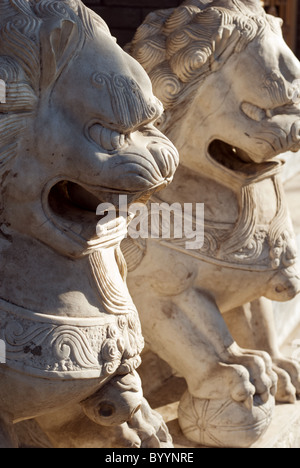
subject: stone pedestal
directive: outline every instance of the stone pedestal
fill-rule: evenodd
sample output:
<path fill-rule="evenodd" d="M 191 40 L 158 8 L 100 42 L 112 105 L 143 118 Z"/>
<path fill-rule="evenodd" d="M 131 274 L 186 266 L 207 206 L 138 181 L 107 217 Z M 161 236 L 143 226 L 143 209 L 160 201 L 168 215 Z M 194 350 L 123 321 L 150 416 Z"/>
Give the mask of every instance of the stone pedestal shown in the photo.
<path fill-rule="evenodd" d="M 252 448 L 300 448 L 300 402 L 298 402 L 294 405 L 286 405 L 288 404 L 277 405 L 275 411 L 273 420 L 268 430 L 259 443 L 254 444 Z"/>

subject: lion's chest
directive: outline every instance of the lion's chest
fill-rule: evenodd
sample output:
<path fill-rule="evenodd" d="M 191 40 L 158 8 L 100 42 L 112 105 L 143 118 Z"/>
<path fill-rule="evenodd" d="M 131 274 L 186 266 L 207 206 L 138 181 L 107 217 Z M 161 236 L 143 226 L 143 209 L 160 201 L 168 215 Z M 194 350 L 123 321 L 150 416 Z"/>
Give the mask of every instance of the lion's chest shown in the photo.
<path fill-rule="evenodd" d="M 259 270 L 275 270 L 289 267 L 295 263 L 297 253 L 295 247 L 294 234 L 280 177 L 274 176 L 258 182 L 242 187 L 240 199 L 240 211 L 238 219 L 232 229 L 222 232 L 217 229 L 213 233 L 217 242 L 217 250 L 208 252 L 212 257 L 219 261 L 238 266 L 245 269 L 252 268 Z"/>
<path fill-rule="evenodd" d="M 222 206 L 222 220 L 217 216 L 213 217 L 211 206 L 215 200 L 210 199 L 204 205 L 205 220 L 203 226 L 203 242 L 202 247 L 191 251 L 186 249 L 187 238 L 171 239 L 164 244 L 188 255 L 222 266 L 246 270 L 259 271 L 269 271 L 287 268 L 296 263 L 296 249 L 293 229 L 289 214 L 281 181 L 278 176 L 274 175 L 259 181 L 242 186 L 233 201 L 238 213 L 234 222 L 232 220 L 232 204 L 228 204 L 228 219 L 226 223 L 226 207 Z"/>
<path fill-rule="evenodd" d="M 255 206 L 253 207 L 257 221 L 258 225 L 266 226 L 267 231 L 270 224 L 276 216 L 278 208 L 278 198 L 276 193 L 276 189 L 273 180 L 264 180 L 254 185 L 254 202 Z"/>

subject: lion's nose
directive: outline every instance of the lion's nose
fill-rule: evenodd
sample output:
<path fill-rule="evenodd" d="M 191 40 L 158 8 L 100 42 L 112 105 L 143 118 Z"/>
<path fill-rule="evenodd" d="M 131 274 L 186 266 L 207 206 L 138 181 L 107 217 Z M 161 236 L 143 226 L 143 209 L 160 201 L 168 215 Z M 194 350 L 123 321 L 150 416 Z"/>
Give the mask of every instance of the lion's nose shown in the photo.
<path fill-rule="evenodd" d="M 179 163 L 179 155 L 177 150 L 170 141 L 169 144 L 164 144 L 159 142 L 153 143 L 153 142 L 146 147 L 152 155 L 159 169 L 161 177 L 168 181 L 171 181 L 173 177 Z"/>

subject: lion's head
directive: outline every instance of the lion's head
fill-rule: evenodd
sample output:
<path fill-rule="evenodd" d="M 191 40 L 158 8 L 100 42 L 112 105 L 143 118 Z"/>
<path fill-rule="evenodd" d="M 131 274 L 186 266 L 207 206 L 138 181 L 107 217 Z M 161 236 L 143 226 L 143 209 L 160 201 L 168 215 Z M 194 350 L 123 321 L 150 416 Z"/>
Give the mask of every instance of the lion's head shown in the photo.
<path fill-rule="evenodd" d="M 174 147 L 152 124 L 162 113 L 162 105 L 153 95 L 150 81 L 142 67 L 119 47 L 103 21 L 78 0 L 3 0 L 0 4 L 0 79 L 6 83 L 6 102 L 0 104 L 0 124 L 1 134 L 0 157 L 1 192 L 1 233 L 8 238 L 13 230 L 37 239 L 63 253 L 72 256 L 82 255 L 96 230 L 96 207 L 100 202 L 107 201 L 117 204 L 118 194 L 128 194 L 129 202 L 165 185 L 171 180 L 177 164 L 177 153 Z"/>
<path fill-rule="evenodd" d="M 178 8 L 151 13 L 138 31 L 129 49 L 130 53 L 142 64 L 152 80 L 155 93 L 167 109 L 160 126 L 177 146 L 183 163 L 194 169 L 203 171 L 203 166 L 218 164 L 224 169 L 242 173 L 254 173 L 259 170 L 257 164 L 267 163 L 286 150 L 298 151 L 300 147 L 300 107 L 299 103 L 300 75 L 300 64 L 284 41 L 281 30 L 281 20 L 267 15 L 257 0 L 187 0 Z"/>

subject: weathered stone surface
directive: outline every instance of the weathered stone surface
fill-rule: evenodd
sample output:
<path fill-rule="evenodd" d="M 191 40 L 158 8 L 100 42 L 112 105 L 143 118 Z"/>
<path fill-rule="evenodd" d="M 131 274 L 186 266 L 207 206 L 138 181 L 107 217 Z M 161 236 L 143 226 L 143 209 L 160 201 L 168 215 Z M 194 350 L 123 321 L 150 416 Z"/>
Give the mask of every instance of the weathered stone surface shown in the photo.
<path fill-rule="evenodd" d="M 298 250 L 300 249 L 300 207 L 299 203 L 300 197 L 300 153 L 298 153 L 295 159 L 291 159 L 289 154 L 283 157 L 286 161 L 286 165 L 283 176 L 284 178 L 284 186 L 287 197 L 287 200 L 296 235 Z M 282 345 L 291 333 L 297 328 L 300 323 L 300 295 L 288 303 L 274 303 L 274 307 L 276 330 L 278 336 L 279 344 Z M 298 256 L 298 266 L 300 261 Z M 300 339 L 300 332 L 298 337 Z"/>
<path fill-rule="evenodd" d="M 295 402 L 296 394 L 300 394 L 299 363 L 283 356 L 280 352 L 275 331 L 273 301 L 286 302 L 296 297 L 300 288 L 300 276 L 297 267 L 297 243 L 285 197 L 282 179 L 283 166 L 278 156 L 286 151 L 298 152 L 300 147 L 300 121 L 299 90 L 300 64 L 282 38 L 280 20 L 265 14 L 258 0 L 214 0 L 208 1 L 186 0 L 180 8 L 151 13 L 138 31 L 128 50 L 144 67 L 152 81 L 154 92 L 165 106 L 165 113 L 157 124 L 179 150 L 181 163 L 172 184 L 152 200 L 159 203 L 179 203 L 184 213 L 184 203 L 205 203 L 204 242 L 197 247 L 190 248 L 191 238 L 149 239 L 139 250 L 144 256 L 134 256 L 134 249 L 124 248 L 130 271 L 128 285 L 140 312 L 144 334 L 151 348 L 186 380 L 189 392 L 179 405 L 179 421 L 186 434 L 201 442 L 202 421 L 197 436 L 197 419 L 202 420 L 203 409 L 218 403 L 223 412 L 223 403 L 235 404 L 231 421 L 236 429 L 240 422 L 241 446 L 251 445 L 262 436 L 270 423 L 273 394 L 279 402 Z M 227 441 L 220 420 L 209 443 L 213 446 L 231 445 L 230 433 Z M 262 409 L 260 421 L 253 419 L 257 398 Z M 247 420 L 253 434 L 243 427 Z M 197 227 L 197 218 L 194 212 L 193 225 Z M 246 407 L 248 417 L 242 417 Z"/>
<path fill-rule="evenodd" d="M 105 202 L 118 209 L 118 194 L 126 194 L 129 203 L 141 198 L 146 199 L 153 192 L 167 185 L 173 177 L 178 157 L 176 149 L 152 124 L 162 112 L 162 105 L 153 95 L 150 80 L 140 65 L 117 45 L 103 20 L 85 7 L 79 0 L 53 1 L 5 0 L 0 3 L 0 78 L 5 84 L 6 95 L 0 105 L 1 148 L 0 152 L 1 202 L 0 217 L 0 338 L 5 345 L 5 360 L 0 363 L 0 445 L 9 447 L 17 444 L 12 424 L 34 418 L 54 447 L 100 447 L 108 444 L 141 446 L 171 446 L 171 441 L 160 415 L 152 411 L 143 396 L 140 379 L 136 372 L 144 342 L 137 311 L 126 286 L 126 266 L 120 250 L 120 243 L 127 233 L 127 213 L 119 213 L 115 219 L 107 219 L 96 215 L 97 206 Z"/>
<path fill-rule="evenodd" d="M 208 447 L 192 441 L 186 438 L 181 429 L 178 420 L 178 410 L 182 394 L 188 389 L 184 379 L 176 377 L 166 368 L 166 364 L 155 355 L 148 352 L 145 357 L 145 364 L 151 362 L 156 364 L 156 368 L 160 370 L 155 379 L 156 384 L 155 388 L 149 369 L 152 367 L 148 365 L 142 365 L 141 372 L 146 394 L 152 407 L 156 409 L 162 416 L 167 425 L 173 440 L 174 447 L 182 449 L 194 448 L 199 449 Z M 253 444 L 250 448 L 300 448 L 300 402 L 293 404 L 277 404 L 274 411 L 272 420 L 265 434 L 261 437 L 259 441 Z M 285 343 L 282 350 L 288 355 L 292 355 L 291 341 L 293 341 L 296 336 L 300 337 L 300 328 L 298 328 Z M 239 439 L 239 434 L 235 434 L 236 439 L 233 441 L 232 448 L 236 448 L 240 446 Z M 149 393 L 146 389 L 150 388 Z"/>

